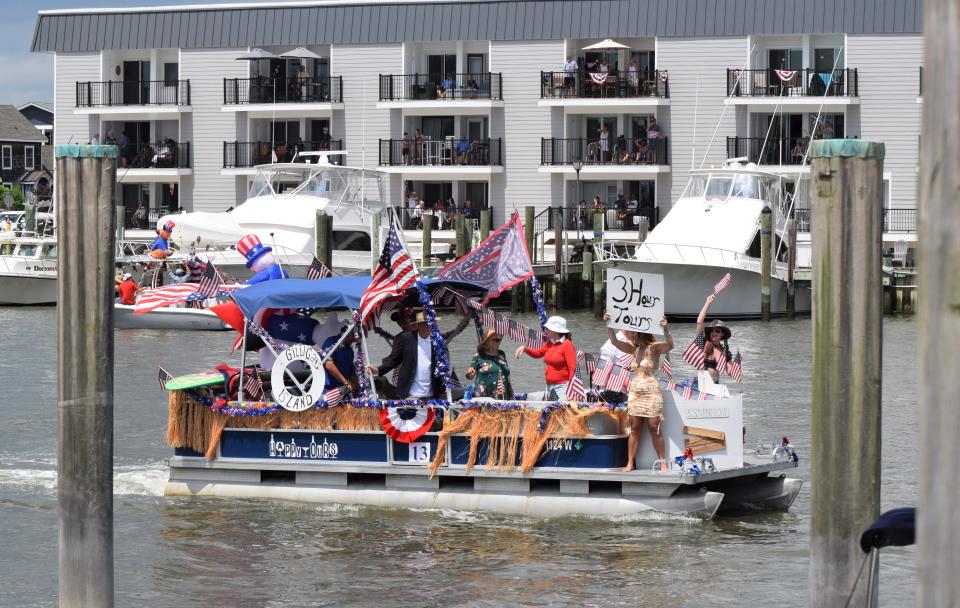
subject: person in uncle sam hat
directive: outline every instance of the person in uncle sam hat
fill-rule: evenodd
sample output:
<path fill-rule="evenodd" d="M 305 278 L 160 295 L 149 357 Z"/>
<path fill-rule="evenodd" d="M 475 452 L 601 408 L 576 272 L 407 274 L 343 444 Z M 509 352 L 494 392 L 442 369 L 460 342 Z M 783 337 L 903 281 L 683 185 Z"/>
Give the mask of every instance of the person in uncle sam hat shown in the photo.
<path fill-rule="evenodd" d="M 158 224 L 156 231 L 158 235 L 153 243 L 149 248 L 149 255 L 156 259 L 164 259 L 173 253 L 171 250 L 168 242 L 175 226 L 175 222 L 168 220 L 164 222 L 161 220 Z"/>
<path fill-rule="evenodd" d="M 247 280 L 244 284 L 254 284 L 269 280 L 289 278 L 287 274 L 276 262 L 272 252 L 272 247 L 264 246 L 255 234 L 248 234 L 241 238 L 237 245 L 237 251 L 246 257 L 246 267 L 255 272 L 254 276 Z"/>

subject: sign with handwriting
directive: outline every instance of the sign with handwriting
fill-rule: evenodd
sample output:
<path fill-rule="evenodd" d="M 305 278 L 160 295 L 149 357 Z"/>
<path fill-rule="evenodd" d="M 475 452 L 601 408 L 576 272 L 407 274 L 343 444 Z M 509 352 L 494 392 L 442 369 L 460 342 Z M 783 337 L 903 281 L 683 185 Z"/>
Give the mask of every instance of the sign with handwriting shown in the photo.
<path fill-rule="evenodd" d="M 606 309 L 610 316 L 609 327 L 659 335 L 663 333 L 659 323 L 664 314 L 664 286 L 663 275 L 636 272 L 611 268 L 607 269 L 607 292 Z"/>

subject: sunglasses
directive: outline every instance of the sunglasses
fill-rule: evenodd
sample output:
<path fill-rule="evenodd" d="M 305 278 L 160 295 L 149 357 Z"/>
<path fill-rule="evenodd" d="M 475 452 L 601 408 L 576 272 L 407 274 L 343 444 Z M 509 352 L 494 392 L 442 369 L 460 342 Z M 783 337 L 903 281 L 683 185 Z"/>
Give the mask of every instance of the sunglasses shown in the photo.
<path fill-rule="evenodd" d="M 499 343 L 502 342 L 502 338 L 496 337 L 489 339 L 493 342 Z"/>

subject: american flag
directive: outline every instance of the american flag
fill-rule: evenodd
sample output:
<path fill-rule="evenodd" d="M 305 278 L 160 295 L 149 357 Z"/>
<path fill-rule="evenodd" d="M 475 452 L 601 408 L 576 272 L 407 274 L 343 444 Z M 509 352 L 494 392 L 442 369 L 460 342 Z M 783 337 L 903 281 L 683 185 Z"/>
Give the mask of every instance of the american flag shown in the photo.
<path fill-rule="evenodd" d="M 509 399 L 513 397 L 512 395 L 506 395 L 506 388 L 504 380 L 502 373 L 498 378 L 494 397 L 501 399 Z"/>
<path fill-rule="evenodd" d="M 487 328 L 494 328 L 495 322 L 496 317 L 494 312 L 488 309 L 484 308 L 480 314 L 483 325 Z"/>
<path fill-rule="evenodd" d="M 732 277 L 730 273 L 727 273 L 715 286 L 713 291 L 713 295 L 717 295 L 731 283 Z"/>
<path fill-rule="evenodd" d="M 589 353 L 585 353 L 582 357 L 584 361 L 586 370 L 589 375 L 593 374 L 597 368 L 598 360 L 596 356 Z M 578 359 L 581 358 L 578 352 Z"/>
<path fill-rule="evenodd" d="M 142 314 L 158 308 L 184 302 L 197 292 L 199 285 L 195 283 L 181 283 L 156 288 L 145 291 L 137 301 L 134 310 L 135 314 Z M 231 291 L 244 287 L 241 283 L 230 285 L 219 285 L 216 295 L 221 296 L 227 295 Z"/>
<path fill-rule="evenodd" d="M 496 332 L 502 336 L 504 335 L 508 335 L 510 327 L 509 319 L 498 313 L 494 313 L 494 322 L 493 326 Z"/>
<path fill-rule="evenodd" d="M 322 398 L 329 407 L 338 406 L 343 400 L 343 396 L 341 387 L 335 387 L 337 388 L 332 388 L 323 393 Z"/>
<path fill-rule="evenodd" d="M 567 401 L 579 401 L 581 402 L 586 400 L 586 395 L 583 383 L 579 376 L 579 373 L 575 373 L 568 383 L 566 389 L 566 395 Z"/>
<path fill-rule="evenodd" d="M 592 377 L 592 384 L 596 387 L 605 388 L 609 381 L 613 365 L 611 362 L 605 359 L 600 359 L 597 363 L 596 369 Z"/>
<path fill-rule="evenodd" d="M 705 340 L 703 333 L 699 333 L 684 352 L 682 356 L 683 360 L 698 370 L 703 370 L 706 357 L 704 351 Z"/>
<path fill-rule="evenodd" d="M 622 366 L 628 368 L 633 364 L 634 358 L 634 354 L 630 353 L 621 353 L 618 358 L 618 363 Z"/>
<path fill-rule="evenodd" d="M 504 290 L 534 275 L 524 239 L 523 226 L 518 213 L 515 213 L 511 220 L 494 232 L 475 249 L 463 257 L 444 266 L 437 274 L 437 278 L 461 280 L 481 285 L 487 289 L 486 301 L 497 296 Z"/>
<path fill-rule="evenodd" d="M 543 333 L 530 327 L 528 331 L 527 347 L 534 349 L 538 349 L 544 346 L 545 342 L 545 337 Z"/>
<path fill-rule="evenodd" d="M 310 280 L 315 280 L 325 278 L 331 276 L 331 270 L 315 256 L 314 257 L 307 271 L 305 279 Z"/>
<path fill-rule="evenodd" d="M 222 282 L 218 272 L 215 266 L 212 262 L 208 262 L 196 288 L 196 292 L 187 297 L 186 302 L 198 302 L 216 296 L 219 290 L 219 287 Z"/>
<path fill-rule="evenodd" d="M 672 369 L 671 364 L 669 358 L 669 354 L 665 355 L 665 356 L 661 365 L 661 371 L 666 378 L 672 379 Z"/>
<path fill-rule="evenodd" d="M 527 336 L 527 327 L 521 323 L 511 319 L 509 321 L 509 336 L 515 343 L 524 343 Z"/>
<path fill-rule="evenodd" d="M 166 390 L 166 383 L 174 377 L 168 372 L 161 367 L 159 367 L 158 379 L 160 386 L 161 390 Z"/>
<path fill-rule="evenodd" d="M 710 395 L 706 392 L 702 390 L 700 390 L 698 395 L 698 400 L 706 400 L 711 399 L 712 396 Z"/>
<path fill-rule="evenodd" d="M 682 393 L 682 398 L 685 400 L 690 400 L 692 397 L 692 385 L 688 384 L 684 386 Z"/>
<path fill-rule="evenodd" d="M 391 224 L 383 249 L 369 286 L 362 296 L 359 309 L 361 324 L 386 299 L 400 295 L 416 281 L 417 273 L 414 263 L 399 237 L 395 225 Z"/>
<path fill-rule="evenodd" d="M 728 363 L 726 350 L 719 347 L 713 349 L 712 356 L 717 365 L 718 372 L 726 372 L 729 374 L 727 367 Z"/>
<path fill-rule="evenodd" d="M 253 373 L 244 375 L 244 384 L 243 389 L 245 393 L 250 395 L 255 401 L 262 401 L 265 397 L 265 392 L 263 384 L 257 372 L 253 370 Z"/>
<path fill-rule="evenodd" d="M 742 359 L 739 350 L 734 356 L 731 362 L 727 367 L 727 372 L 736 383 L 741 383 L 742 379 Z"/>
<path fill-rule="evenodd" d="M 630 374 L 630 369 L 617 365 L 613 365 L 609 380 L 607 384 L 607 388 L 612 391 L 619 392 L 625 392 L 629 386 Z"/>

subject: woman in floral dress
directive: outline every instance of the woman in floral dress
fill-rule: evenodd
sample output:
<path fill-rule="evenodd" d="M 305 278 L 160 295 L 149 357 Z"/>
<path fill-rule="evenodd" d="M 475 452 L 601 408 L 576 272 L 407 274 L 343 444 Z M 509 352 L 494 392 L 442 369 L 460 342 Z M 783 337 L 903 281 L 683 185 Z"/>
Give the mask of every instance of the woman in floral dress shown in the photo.
<path fill-rule="evenodd" d="M 497 399 L 512 399 L 513 392 L 510 380 L 510 371 L 505 353 L 499 348 L 503 337 L 492 329 L 487 329 L 482 339 L 478 346 L 477 353 L 472 359 L 465 375 L 468 380 L 475 380 L 474 391 L 474 397 L 487 397 Z"/>

